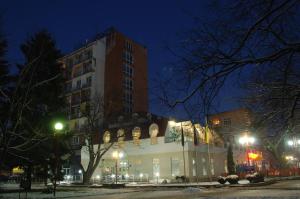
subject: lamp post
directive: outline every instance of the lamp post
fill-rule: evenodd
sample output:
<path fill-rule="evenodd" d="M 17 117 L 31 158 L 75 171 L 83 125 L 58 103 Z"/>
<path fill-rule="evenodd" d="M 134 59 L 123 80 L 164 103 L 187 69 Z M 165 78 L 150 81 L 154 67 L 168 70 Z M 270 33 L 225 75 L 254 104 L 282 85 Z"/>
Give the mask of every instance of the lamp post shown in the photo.
<path fill-rule="evenodd" d="M 253 145 L 255 141 L 255 138 L 251 136 L 248 136 L 247 134 L 245 135 L 244 136 L 239 138 L 239 143 L 244 146 L 246 146 L 246 150 L 247 158 L 248 166 L 250 166 L 250 161 L 249 156 L 248 152 L 249 154 L 249 149 L 250 145 Z"/>
<path fill-rule="evenodd" d="M 115 178 L 115 182 L 117 185 L 118 181 L 118 159 L 123 158 L 124 154 L 122 153 L 124 152 L 114 151 L 112 154 L 113 159 L 115 159 L 115 173 L 116 171 Z"/>
<path fill-rule="evenodd" d="M 63 130 L 64 126 L 62 122 L 56 122 L 54 125 L 54 144 L 55 156 L 55 160 L 54 177 L 54 183 L 53 187 L 54 185 L 53 195 L 55 198 L 56 192 L 56 186 L 58 171 L 58 140 L 57 135 Z"/>

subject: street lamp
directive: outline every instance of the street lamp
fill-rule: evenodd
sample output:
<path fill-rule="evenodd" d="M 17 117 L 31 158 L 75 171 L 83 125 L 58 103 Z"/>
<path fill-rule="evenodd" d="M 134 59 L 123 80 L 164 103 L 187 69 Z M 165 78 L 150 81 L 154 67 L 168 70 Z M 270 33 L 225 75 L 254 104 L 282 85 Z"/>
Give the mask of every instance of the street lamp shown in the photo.
<path fill-rule="evenodd" d="M 55 162 L 54 177 L 54 183 L 53 187 L 54 186 L 53 195 L 55 198 L 56 190 L 56 184 L 58 172 L 58 141 L 56 136 L 55 135 L 56 135 L 62 131 L 64 127 L 63 123 L 59 122 L 55 122 L 57 123 L 54 123 L 54 142 L 55 158 Z"/>
<path fill-rule="evenodd" d="M 115 150 L 112 154 L 113 159 L 115 159 L 115 172 L 116 170 L 115 181 L 117 185 L 118 177 L 118 159 L 122 158 L 124 157 L 124 153 L 122 152 L 116 151 Z"/>
<path fill-rule="evenodd" d="M 245 135 L 244 136 L 239 138 L 239 142 L 241 145 L 245 145 L 246 146 L 247 160 L 249 166 L 250 166 L 249 153 L 248 155 L 249 151 L 249 146 L 254 144 L 255 142 L 255 138 L 251 136 L 248 136 L 247 134 Z"/>

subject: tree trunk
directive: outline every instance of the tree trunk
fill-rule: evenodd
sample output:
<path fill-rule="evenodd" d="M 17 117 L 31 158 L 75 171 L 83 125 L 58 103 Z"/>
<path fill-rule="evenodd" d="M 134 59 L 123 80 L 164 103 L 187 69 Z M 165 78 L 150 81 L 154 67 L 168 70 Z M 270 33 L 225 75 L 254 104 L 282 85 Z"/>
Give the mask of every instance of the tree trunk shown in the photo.
<path fill-rule="evenodd" d="M 30 163 L 28 163 L 27 168 L 26 174 L 26 178 L 28 185 L 28 190 L 31 190 L 31 186 L 32 182 L 31 184 L 32 180 L 32 164 Z"/>
<path fill-rule="evenodd" d="M 91 168 L 90 170 L 88 170 L 85 172 L 83 172 L 83 184 L 88 185 L 86 184 L 90 184 L 90 180 L 94 172 L 94 170 L 93 172 Z"/>

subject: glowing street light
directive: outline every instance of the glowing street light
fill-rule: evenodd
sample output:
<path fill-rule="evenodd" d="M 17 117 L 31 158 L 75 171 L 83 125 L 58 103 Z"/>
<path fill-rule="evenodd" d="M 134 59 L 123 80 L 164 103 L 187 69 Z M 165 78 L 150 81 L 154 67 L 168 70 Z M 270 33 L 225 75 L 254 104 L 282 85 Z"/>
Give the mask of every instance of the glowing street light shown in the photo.
<path fill-rule="evenodd" d="M 54 129 L 57 131 L 59 131 L 63 130 L 64 126 L 61 122 L 56 122 L 54 125 Z"/>
<path fill-rule="evenodd" d="M 293 146 L 294 142 L 291 140 L 290 140 L 286 143 L 290 146 Z"/>
<path fill-rule="evenodd" d="M 239 143 L 242 145 L 251 145 L 255 143 L 255 138 L 251 136 L 250 138 L 248 135 L 246 135 L 244 136 L 239 138 Z"/>
<path fill-rule="evenodd" d="M 62 122 L 56 122 L 54 125 L 54 131 L 55 129 L 54 136 L 54 142 L 55 158 L 55 172 L 54 170 L 55 175 L 54 186 L 53 195 L 55 198 L 56 190 L 56 181 L 58 173 L 58 146 L 57 142 L 58 142 L 57 140 L 56 133 L 58 133 L 63 130 L 64 126 Z"/>

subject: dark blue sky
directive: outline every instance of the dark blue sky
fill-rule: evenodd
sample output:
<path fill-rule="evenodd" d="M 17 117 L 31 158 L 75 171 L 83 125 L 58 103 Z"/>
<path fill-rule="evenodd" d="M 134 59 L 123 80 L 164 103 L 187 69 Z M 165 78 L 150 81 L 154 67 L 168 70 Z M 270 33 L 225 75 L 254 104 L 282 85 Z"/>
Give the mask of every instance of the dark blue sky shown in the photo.
<path fill-rule="evenodd" d="M 8 41 L 9 47 L 7 57 L 9 61 L 13 64 L 22 62 L 22 56 L 19 50 L 19 45 L 33 33 L 44 28 L 48 29 L 54 37 L 57 43 L 58 48 L 64 53 L 71 51 L 77 44 L 104 30 L 109 27 L 113 26 L 131 38 L 147 46 L 148 50 L 149 76 L 149 82 L 150 90 L 153 85 L 151 79 L 155 78 L 155 74 L 172 62 L 173 58 L 165 48 L 165 43 L 171 43 L 178 39 L 177 34 L 182 32 L 193 26 L 193 22 L 192 15 L 197 15 L 203 20 L 212 17 L 212 13 L 207 8 L 207 2 L 198 0 L 153 0 L 149 1 L 137 0 L 119 0 L 101 1 L 83 0 L 79 1 L 73 0 L 26 0 L 22 1 L 16 0 L 9 0 L 1 3 L 0 10 L 3 20 L 3 29 Z M 236 106 L 231 96 L 237 88 L 231 86 L 233 84 L 228 84 L 225 89 L 221 105 L 220 110 L 228 109 Z M 151 102 L 150 111 L 166 115 L 170 115 L 172 113 L 161 113 L 159 106 Z"/>

